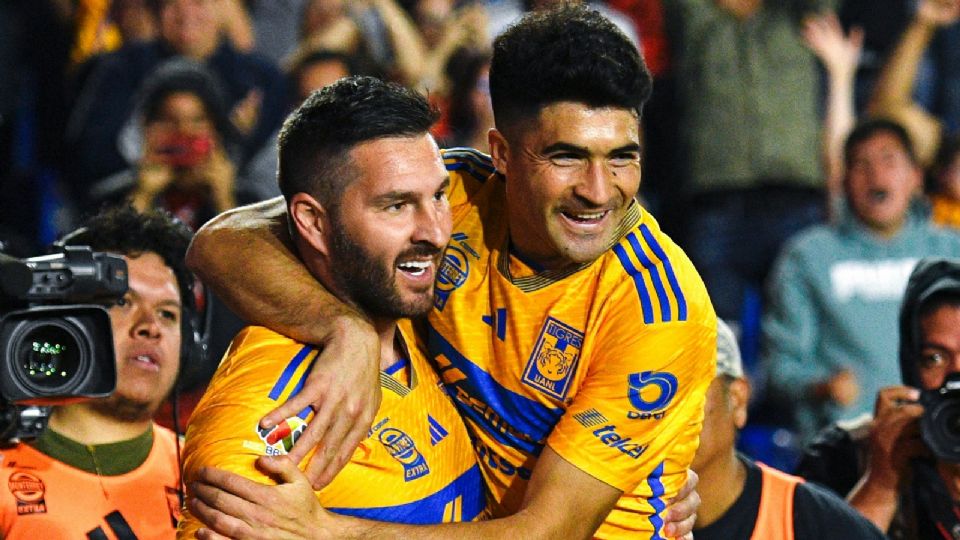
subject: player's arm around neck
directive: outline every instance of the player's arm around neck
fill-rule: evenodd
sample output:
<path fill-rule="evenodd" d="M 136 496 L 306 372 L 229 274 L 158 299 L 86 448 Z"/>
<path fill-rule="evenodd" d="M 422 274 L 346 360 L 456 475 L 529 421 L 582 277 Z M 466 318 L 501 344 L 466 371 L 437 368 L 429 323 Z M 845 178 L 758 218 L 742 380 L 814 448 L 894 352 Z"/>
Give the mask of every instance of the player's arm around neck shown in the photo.
<path fill-rule="evenodd" d="M 291 454 L 295 460 L 302 459 L 313 446 L 325 443 L 311 460 L 307 473 L 317 489 L 326 484 L 346 462 L 368 429 L 380 402 L 379 373 L 379 337 L 368 321 L 354 309 L 338 300 L 312 276 L 296 255 L 287 225 L 286 205 L 282 196 L 274 199 L 224 212 L 206 224 L 196 233 L 187 254 L 187 264 L 230 308 L 251 324 L 264 326 L 300 341 L 322 346 L 322 351 L 302 392 L 266 416 L 261 424 L 268 428 L 312 405 L 316 414 Z"/>
<path fill-rule="evenodd" d="M 248 322 L 265 326 L 305 343 L 324 343 L 338 330 L 344 321 L 367 322 L 361 314 L 335 297 L 314 278 L 298 258 L 287 227 L 286 204 L 281 196 L 267 201 L 237 208 L 222 213 L 207 223 L 196 233 L 187 253 L 187 265 L 233 310 Z"/>

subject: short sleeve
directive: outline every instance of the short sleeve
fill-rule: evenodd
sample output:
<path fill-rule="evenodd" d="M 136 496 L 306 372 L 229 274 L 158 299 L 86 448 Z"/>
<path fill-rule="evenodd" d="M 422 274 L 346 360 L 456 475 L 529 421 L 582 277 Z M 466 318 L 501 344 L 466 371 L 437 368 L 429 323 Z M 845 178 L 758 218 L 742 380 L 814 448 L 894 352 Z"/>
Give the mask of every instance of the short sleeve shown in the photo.
<path fill-rule="evenodd" d="M 185 483 L 188 487 L 202 467 L 213 467 L 233 472 L 261 483 L 275 483 L 256 468 L 255 461 L 261 455 L 286 453 L 306 424 L 306 418 L 291 418 L 270 430 L 259 429 L 259 419 L 288 397 L 291 389 L 309 366 L 313 350 L 261 328 L 246 328 L 238 334 L 210 383 L 206 392 L 191 416 L 187 429 L 183 452 L 183 474 Z M 186 511 L 178 530 L 178 538 L 191 538 L 201 524 Z"/>
<path fill-rule="evenodd" d="M 565 459 L 589 474 L 625 492 L 633 492 L 642 482 L 647 495 L 672 496 L 682 485 L 697 448 L 706 391 L 715 374 L 716 318 L 704 291 L 702 299 L 691 299 L 688 319 L 648 324 L 641 323 L 627 297 L 610 305 L 591 346 L 592 356 L 583 382 L 568 409 L 549 437 L 548 445 Z"/>

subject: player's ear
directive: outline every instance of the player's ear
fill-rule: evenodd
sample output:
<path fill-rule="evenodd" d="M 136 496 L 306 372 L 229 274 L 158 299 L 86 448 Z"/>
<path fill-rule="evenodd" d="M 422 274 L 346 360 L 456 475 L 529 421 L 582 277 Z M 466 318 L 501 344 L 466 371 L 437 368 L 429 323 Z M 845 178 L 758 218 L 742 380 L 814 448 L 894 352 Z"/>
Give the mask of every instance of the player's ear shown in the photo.
<path fill-rule="evenodd" d="M 738 429 L 742 429 L 745 425 L 747 421 L 747 413 L 751 391 L 750 384 L 746 379 L 741 377 L 730 381 L 728 392 L 731 410 L 733 414 L 734 421 Z"/>
<path fill-rule="evenodd" d="M 507 174 L 507 163 L 509 155 L 509 143 L 502 132 L 494 128 L 488 131 L 488 141 L 490 149 L 490 154 L 494 165 L 498 172 L 505 175 Z"/>
<path fill-rule="evenodd" d="M 292 222 L 291 226 L 295 235 L 319 253 L 328 255 L 328 248 L 327 233 L 330 226 L 329 215 L 321 203 L 312 196 L 306 193 L 301 192 L 293 195 L 288 204 L 288 213 Z"/>

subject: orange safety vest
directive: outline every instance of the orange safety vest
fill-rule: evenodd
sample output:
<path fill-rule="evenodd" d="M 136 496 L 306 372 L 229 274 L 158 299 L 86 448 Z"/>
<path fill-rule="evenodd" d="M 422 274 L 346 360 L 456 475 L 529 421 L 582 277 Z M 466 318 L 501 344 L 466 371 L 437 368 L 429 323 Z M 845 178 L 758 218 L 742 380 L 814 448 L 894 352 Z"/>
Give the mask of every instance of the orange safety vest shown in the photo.
<path fill-rule="evenodd" d="M 787 474 L 757 461 L 762 473 L 762 482 L 761 495 L 756 524 L 750 540 L 765 540 L 769 539 L 794 540 L 794 493 L 796 485 L 803 482 L 802 478 Z"/>

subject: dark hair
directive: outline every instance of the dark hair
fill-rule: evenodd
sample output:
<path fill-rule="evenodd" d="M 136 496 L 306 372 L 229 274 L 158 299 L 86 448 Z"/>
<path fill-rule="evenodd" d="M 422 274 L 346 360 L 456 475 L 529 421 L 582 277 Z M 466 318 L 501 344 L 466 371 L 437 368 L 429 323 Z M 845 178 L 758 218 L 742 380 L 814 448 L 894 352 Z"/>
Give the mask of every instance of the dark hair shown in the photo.
<path fill-rule="evenodd" d="M 908 157 L 911 163 L 917 164 L 916 155 L 911 141 L 905 129 L 899 124 L 893 121 L 886 119 L 879 118 L 877 119 L 871 119 L 861 122 L 851 131 L 846 140 L 844 146 L 844 162 L 849 167 L 853 156 L 853 152 L 860 144 L 881 132 L 885 132 L 889 133 L 897 138 Z"/>
<path fill-rule="evenodd" d="M 129 204 L 117 206 L 105 208 L 87 220 L 80 229 L 66 236 L 61 242 L 66 245 L 89 245 L 93 250 L 113 253 L 132 257 L 136 257 L 149 252 L 156 253 L 175 274 L 184 306 L 191 306 L 195 303 L 191 297 L 194 279 L 185 262 L 185 253 L 193 235 L 188 227 L 164 210 L 154 209 L 141 213 Z"/>
<path fill-rule="evenodd" d="M 938 290 L 923 300 L 918 308 L 917 315 L 918 321 L 921 321 L 942 307 L 946 306 L 953 307 L 960 307 L 960 290 L 952 289 L 946 289 L 944 290 Z"/>
<path fill-rule="evenodd" d="M 301 99 L 298 82 L 308 68 L 321 63 L 339 63 L 344 67 L 348 75 L 358 74 L 357 64 L 358 60 L 354 57 L 343 52 L 326 49 L 311 50 L 302 54 L 297 54 L 292 57 L 286 67 L 289 95 L 291 106 L 299 105 Z"/>
<path fill-rule="evenodd" d="M 226 94 L 218 77 L 201 64 L 184 58 L 174 58 L 159 65 L 145 80 L 138 91 L 137 110 L 146 124 L 158 118 L 162 106 L 167 97 L 174 93 L 185 92 L 196 96 L 203 104 L 205 110 L 225 145 L 236 140 L 238 135 L 229 118 Z"/>
<path fill-rule="evenodd" d="M 368 76 L 350 76 L 313 93 L 285 121 L 278 138 L 279 158 L 278 178 L 280 189 L 287 201 L 297 192 L 305 192 L 317 197 L 320 203 L 334 213 L 338 207 L 339 196 L 351 180 L 349 168 L 349 150 L 361 143 L 387 137 L 409 137 L 426 134 L 437 117 L 437 113 L 419 93 L 394 83 L 389 83 Z"/>
<path fill-rule="evenodd" d="M 457 145 L 464 141 L 477 129 L 478 119 L 472 101 L 472 94 L 477 87 L 483 68 L 490 62 L 490 55 L 488 51 L 465 47 L 458 47 L 450 57 L 445 66 L 445 74 L 450 84 L 448 111 L 448 121 L 452 134 L 452 142 Z"/>
<path fill-rule="evenodd" d="M 636 47 L 615 25 L 596 11 L 581 5 L 562 5 L 556 8 L 531 12 L 495 39 L 490 71 L 490 86 L 495 122 L 501 132 L 517 121 L 535 117 L 544 106 L 561 101 L 579 102 L 592 107 L 614 107 L 633 110 L 639 115 L 652 89 L 652 79 Z"/>
<path fill-rule="evenodd" d="M 960 136 L 944 136 L 941 140 L 937 154 L 931 166 L 925 187 L 926 192 L 932 194 L 939 193 L 942 189 L 939 178 L 942 173 L 951 166 L 953 162 L 960 154 Z"/>

